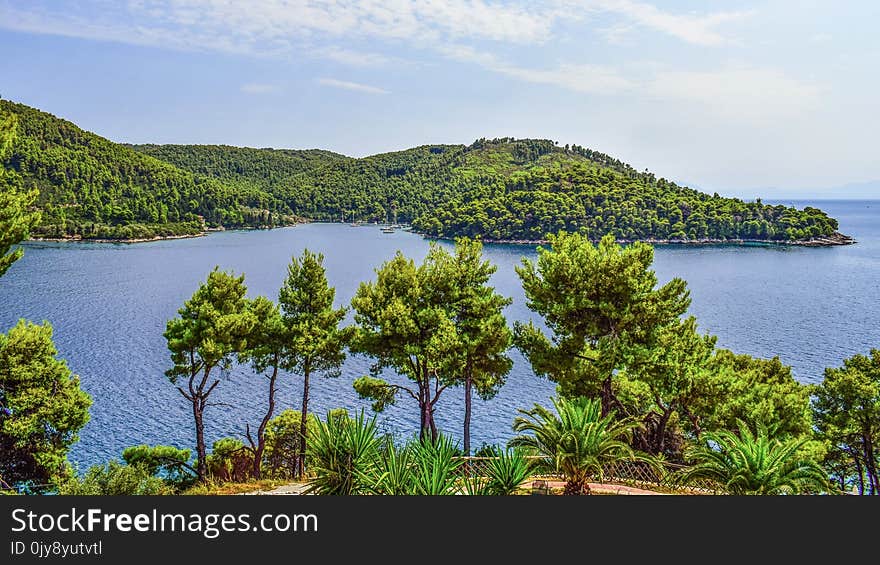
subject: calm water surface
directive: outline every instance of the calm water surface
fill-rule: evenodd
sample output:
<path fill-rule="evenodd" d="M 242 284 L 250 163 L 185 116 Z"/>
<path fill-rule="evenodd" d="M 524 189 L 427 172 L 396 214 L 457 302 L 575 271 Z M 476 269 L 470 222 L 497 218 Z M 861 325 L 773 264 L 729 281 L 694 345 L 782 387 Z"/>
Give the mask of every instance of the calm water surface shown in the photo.
<path fill-rule="evenodd" d="M 80 469 L 116 457 L 125 446 L 141 443 L 189 446 L 194 442 L 189 407 L 163 375 L 170 363 L 162 333 L 166 323 L 214 266 L 245 273 L 250 294 L 276 297 L 290 258 L 307 248 L 324 253 L 329 280 L 337 289 L 337 303 L 348 304 L 359 282 L 373 277 L 375 268 L 399 250 L 421 261 L 428 249 L 428 241 L 407 232 L 384 234 L 375 227 L 352 227 L 341 224 L 311 224 L 275 230 L 216 233 L 204 238 L 132 244 L 27 243 L 25 256 L 0 281 L 0 331 L 7 331 L 20 317 L 53 323 L 57 347 L 94 399 L 91 419 L 70 457 Z M 858 245 L 829 248 L 746 246 L 658 246 L 654 265 L 661 283 L 677 275 L 688 281 L 692 299 L 691 310 L 704 330 L 717 335 L 719 346 L 761 357 L 779 356 L 802 382 L 818 382 L 826 366 L 838 366 L 844 358 L 880 345 L 880 201 L 822 201 L 811 203 L 839 219 L 841 231 L 858 239 Z M 532 375 L 525 360 L 514 352 L 515 365 L 506 385 L 493 401 L 475 401 L 472 444 L 503 442 L 511 436 L 510 424 L 518 408 L 548 401 L 555 385 Z M 256 423 L 264 402 L 264 384 L 246 371 L 235 371 L 218 387 L 216 400 L 236 407 L 212 406 L 207 413 L 208 441 L 227 435 L 242 435 L 246 422 Z M 514 267 L 524 257 L 534 258 L 534 249 L 524 246 L 498 245 L 485 247 L 486 256 L 499 267 L 493 281 L 499 291 L 515 299 L 507 312 L 509 321 L 530 319 Z M 339 379 L 314 379 L 311 409 L 321 412 L 335 407 L 370 408 L 354 394 L 351 382 L 368 371 L 368 359 L 350 356 Z M 383 427 L 405 435 L 417 432 L 417 412 L 407 397 L 380 416 Z M 438 424 L 447 432 L 460 436 L 462 395 L 458 390 L 447 390 L 437 407 Z M 298 407 L 301 390 L 296 376 L 283 378 L 279 393 L 280 407 Z"/>

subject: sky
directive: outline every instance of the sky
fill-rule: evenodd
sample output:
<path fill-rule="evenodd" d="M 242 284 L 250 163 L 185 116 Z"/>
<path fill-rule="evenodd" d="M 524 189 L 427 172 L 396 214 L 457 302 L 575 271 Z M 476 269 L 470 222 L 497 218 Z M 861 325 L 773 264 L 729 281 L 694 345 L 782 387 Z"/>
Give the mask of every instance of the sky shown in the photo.
<path fill-rule="evenodd" d="M 846 186 L 880 198 L 880 163 L 876 144 L 880 125 L 880 39 L 876 31 L 880 1 L 730 0 L 724 2 L 608 0 L 501 1 L 497 0 L 161 0 L 0 1 L 0 96 L 42 109 L 115 141 L 137 143 L 216 143 L 255 147 L 328 149 L 356 157 L 427 144 L 470 143 L 480 137 L 535 137 L 590 147 L 671 180 L 708 191 L 737 196 L 834 196 Z"/>

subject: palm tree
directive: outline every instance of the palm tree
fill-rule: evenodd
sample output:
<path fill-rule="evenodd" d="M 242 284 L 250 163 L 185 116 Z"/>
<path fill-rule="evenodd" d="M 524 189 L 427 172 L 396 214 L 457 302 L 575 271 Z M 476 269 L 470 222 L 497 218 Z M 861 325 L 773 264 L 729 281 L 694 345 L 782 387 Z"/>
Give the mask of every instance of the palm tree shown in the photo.
<path fill-rule="evenodd" d="M 796 438 L 781 440 L 772 437 L 765 426 L 759 425 L 754 435 L 743 421 L 739 421 L 739 435 L 729 430 L 704 433 L 707 444 L 691 446 L 686 452 L 686 457 L 695 464 L 683 473 L 681 480 L 686 483 L 697 479 L 708 479 L 721 485 L 728 493 L 736 495 L 756 495 L 797 494 L 803 492 L 823 492 L 828 490 L 829 480 L 827 475 L 817 462 L 801 455 L 799 451 L 808 440 Z"/>
<path fill-rule="evenodd" d="M 614 412 L 601 416 L 601 401 L 581 397 L 573 399 L 551 398 L 556 413 L 536 404 L 532 410 L 519 410 L 524 416 L 515 417 L 513 427 L 516 432 L 531 432 L 531 435 L 519 435 L 510 442 L 511 446 L 520 446 L 532 450 L 543 457 L 543 466 L 562 475 L 566 480 L 564 495 L 590 494 L 588 479 L 595 475 L 602 481 L 604 467 L 624 460 L 653 462 L 648 456 L 635 452 L 628 443 L 636 423 L 629 420 L 615 421 Z"/>

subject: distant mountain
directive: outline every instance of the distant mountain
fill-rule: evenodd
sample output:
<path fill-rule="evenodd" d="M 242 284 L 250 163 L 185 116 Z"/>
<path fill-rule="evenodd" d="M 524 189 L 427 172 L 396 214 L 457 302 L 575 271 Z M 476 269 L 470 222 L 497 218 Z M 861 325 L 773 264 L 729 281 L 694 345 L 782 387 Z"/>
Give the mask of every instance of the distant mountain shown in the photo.
<path fill-rule="evenodd" d="M 488 240 L 538 241 L 560 230 L 581 231 L 596 239 L 609 232 L 620 240 L 679 241 L 750 240 L 796 242 L 834 235 L 838 223 L 816 208 L 797 209 L 705 194 L 635 169 L 613 157 L 575 145 L 560 147 L 553 141 L 537 139 L 480 139 L 469 145 L 429 145 L 357 159 L 323 150 L 254 149 L 219 145 L 129 145 L 113 143 L 54 116 L 20 104 L 0 100 L 0 114 L 14 114 L 18 137 L 1 161 L 17 184 L 39 188 L 43 220 L 36 236 L 132 238 L 194 233 L 208 227 L 282 226 L 299 220 L 408 222 L 420 233 L 435 237 L 475 236 Z"/>

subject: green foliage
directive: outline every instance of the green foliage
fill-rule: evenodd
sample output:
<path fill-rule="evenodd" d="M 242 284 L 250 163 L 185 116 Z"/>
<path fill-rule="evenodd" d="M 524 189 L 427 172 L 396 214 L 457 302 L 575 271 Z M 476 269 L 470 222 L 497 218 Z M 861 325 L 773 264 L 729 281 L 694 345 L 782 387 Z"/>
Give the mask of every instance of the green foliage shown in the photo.
<path fill-rule="evenodd" d="M 813 388 L 813 407 L 818 439 L 824 441 L 830 447 L 826 461 L 841 489 L 855 486 L 860 494 L 880 495 L 880 418 L 880 349 L 872 349 L 869 355 L 857 355 L 845 360 L 843 367 L 826 369 L 822 384 Z"/>
<path fill-rule="evenodd" d="M 575 399 L 557 398 L 552 399 L 556 414 L 537 404 L 532 410 L 520 410 L 521 416 L 516 417 L 513 424 L 514 431 L 529 434 L 516 436 L 509 444 L 514 447 L 521 447 L 531 451 L 543 458 L 542 465 L 546 469 L 564 476 L 567 482 L 565 492 L 571 495 L 590 494 L 588 479 L 594 476 L 601 481 L 605 466 L 622 461 L 651 461 L 651 459 L 634 451 L 629 444 L 632 432 L 637 424 L 628 420 L 616 421 L 613 412 L 602 417 L 600 401 L 580 397 Z"/>
<path fill-rule="evenodd" d="M 332 152 L 241 148 L 218 145 L 120 145 L 82 130 L 71 123 L 21 104 L 0 100 L 0 113 L 17 116 L 21 133 L 1 163 L 16 173 L 24 185 L 38 187 L 43 219 L 34 234 L 48 237 L 76 236 L 120 239 L 198 233 L 206 225 L 267 227 L 292 223 L 303 217 L 325 221 L 410 221 L 418 230 L 431 236 L 539 240 L 556 231 L 584 231 L 596 238 L 609 233 L 620 239 L 716 240 L 747 239 L 786 241 L 832 234 L 838 223 L 816 208 L 791 208 L 710 196 L 640 172 L 604 154 L 576 146 L 562 148 L 547 140 L 481 139 L 470 145 L 429 145 L 355 160 Z"/>
<path fill-rule="evenodd" d="M 457 485 L 459 476 L 457 471 L 464 461 L 459 457 L 460 451 L 451 438 L 440 433 L 436 439 L 425 438 L 412 443 L 413 471 L 412 494 L 436 496 L 443 495 L 453 495 L 458 493 Z"/>
<path fill-rule="evenodd" d="M 643 428 L 635 432 L 637 443 L 644 450 L 656 455 L 664 454 L 678 459 L 683 443 L 682 435 L 685 431 L 694 434 L 702 430 L 697 425 L 701 415 L 700 408 L 714 409 L 720 396 L 726 392 L 713 370 L 716 337 L 698 334 L 695 318 L 691 317 L 675 321 L 661 330 L 655 343 L 648 353 L 631 366 L 617 381 L 628 413 L 640 415 Z"/>
<path fill-rule="evenodd" d="M 506 496 L 514 494 L 518 489 L 531 475 L 533 465 L 526 457 L 525 450 L 520 448 L 509 448 L 503 449 L 493 448 L 491 457 L 486 468 L 487 478 L 485 494 L 489 495 Z"/>
<path fill-rule="evenodd" d="M 353 387 L 360 397 L 372 400 L 372 409 L 377 412 L 382 412 L 387 406 L 395 404 L 397 396 L 397 388 L 390 384 L 385 380 L 368 376 L 363 376 L 354 380 Z"/>
<path fill-rule="evenodd" d="M 253 453 L 245 447 L 241 441 L 235 438 L 228 437 L 217 440 L 213 443 L 211 452 L 206 459 L 208 472 L 211 479 L 222 482 L 244 482 L 250 477 L 253 466 Z"/>
<path fill-rule="evenodd" d="M 165 374 L 185 399 L 192 404 L 196 431 L 197 469 L 200 480 L 204 480 L 207 474 L 203 416 L 210 395 L 220 383 L 219 372 L 231 365 L 235 355 L 246 350 L 247 341 L 256 323 L 256 317 L 249 307 L 243 275 L 239 277 L 215 268 L 192 296 L 178 311 L 179 316 L 167 322 L 165 334 L 173 365 Z"/>
<path fill-rule="evenodd" d="M 14 262 L 20 258 L 23 252 L 22 248 L 12 249 L 15 244 L 27 238 L 30 231 L 39 219 L 39 213 L 34 211 L 33 207 L 38 194 L 36 190 L 22 190 L 16 174 L 12 171 L 6 171 L 5 167 L 0 167 L 0 277 L 4 274 Z M 14 114 L 5 115 L 0 112 L 0 162 L 5 161 L 17 132 L 17 118 Z"/>
<path fill-rule="evenodd" d="M 536 373 L 558 383 L 560 394 L 569 397 L 602 395 L 604 412 L 619 406 L 613 388 L 613 375 L 648 355 L 663 329 L 677 320 L 688 308 L 690 301 L 684 280 L 674 279 L 657 289 L 657 275 L 650 269 L 653 259 L 653 248 L 646 244 L 638 243 L 625 247 L 616 244 L 610 235 L 594 246 L 585 236 L 561 233 L 550 238 L 552 249 L 540 248 L 537 263 L 525 259 L 517 271 L 523 282 L 528 307 L 542 316 L 552 335 L 552 342 L 533 324 L 515 323 L 515 343 L 527 357 Z"/>
<path fill-rule="evenodd" d="M 707 479 L 720 485 L 723 490 L 733 495 L 759 495 L 798 494 L 804 492 L 828 492 L 829 482 L 826 474 L 816 461 L 801 455 L 801 450 L 809 439 L 778 439 L 772 436 L 765 426 L 759 425 L 755 434 L 745 422 L 738 422 L 739 434 L 726 430 L 705 433 L 706 443 L 695 445 L 688 449 L 687 457 L 694 464 L 683 472 L 681 480 L 686 483 L 699 479 Z"/>
<path fill-rule="evenodd" d="M 837 229 L 837 222 L 815 208 L 798 209 L 782 206 L 772 206 L 704 194 L 640 172 L 606 155 L 577 146 L 561 148 L 546 140 L 516 140 L 504 138 L 495 140 L 481 140 L 467 148 L 458 149 L 460 156 L 440 179 L 432 205 L 413 222 L 414 227 L 434 237 L 480 236 L 490 240 L 544 240 L 547 234 L 563 231 L 586 233 L 595 241 L 608 234 L 622 241 L 648 240 L 689 241 L 712 240 L 723 241 L 737 239 L 787 241 L 831 234 Z"/>
<path fill-rule="evenodd" d="M 375 416 L 368 420 L 362 412 L 354 418 L 342 418 L 329 415 L 325 421 L 318 421 L 314 436 L 308 445 L 309 470 L 312 476 L 309 481 L 308 492 L 326 495 L 352 495 L 368 493 L 374 481 L 376 464 L 381 446 L 381 440 L 377 435 Z"/>
<path fill-rule="evenodd" d="M 80 388 L 79 378 L 71 373 L 65 362 L 57 358 L 57 351 L 52 339 L 52 327 L 46 322 L 41 326 L 21 319 L 7 334 L 0 334 L 0 479 L 21 490 L 39 492 L 61 483 L 70 476 L 71 469 L 67 459 L 68 450 L 78 439 L 78 432 L 89 420 L 88 410 L 92 402 L 91 397 Z"/>
<path fill-rule="evenodd" d="M 288 337 L 291 350 L 288 362 L 289 368 L 303 373 L 322 372 L 328 376 L 338 376 L 340 366 L 345 358 L 344 348 L 350 332 L 338 327 L 346 312 L 345 308 L 334 309 L 335 288 L 329 286 L 323 264 L 324 254 L 315 254 L 306 249 L 300 258 L 294 257 L 288 267 L 288 273 L 279 294 L 279 301 L 285 325 L 288 329 Z"/>
<path fill-rule="evenodd" d="M 414 493 L 415 473 L 414 474 L 415 456 L 412 442 L 408 442 L 401 447 L 397 447 L 392 440 L 388 438 L 375 466 L 370 488 L 371 493 L 382 495 L 410 495 Z"/>
<path fill-rule="evenodd" d="M 354 159 L 326 152 L 239 148 L 222 146 L 136 146 L 136 149 L 190 171 L 250 191 L 266 193 L 265 201 L 282 201 L 291 213 L 318 220 L 409 221 L 423 234 L 448 238 L 463 236 L 499 240 L 543 240 L 547 233 L 583 231 L 595 239 L 610 233 L 618 239 L 715 240 L 748 239 L 782 241 L 832 234 L 838 223 L 816 208 L 797 209 L 711 196 L 638 171 L 610 156 L 578 146 L 560 147 L 548 140 L 503 138 L 491 140 L 479 139 L 471 145 L 422 146 L 404 151 Z"/>
<path fill-rule="evenodd" d="M 268 478 L 283 479 L 289 479 L 295 476 L 295 468 L 298 460 L 302 442 L 300 430 L 302 416 L 300 410 L 286 409 L 270 420 L 265 431 L 265 450 L 263 454 L 263 462 L 265 474 Z M 309 413 L 307 423 L 309 435 L 314 435 L 317 424 L 317 419 L 315 415 Z M 331 417 L 338 416 L 337 412 L 331 411 Z"/>
<path fill-rule="evenodd" d="M 513 301 L 498 294 L 488 281 L 498 268 L 483 259 L 481 242 L 460 237 L 455 244 L 455 253 L 448 276 L 452 278 L 452 295 L 449 302 L 457 340 L 457 359 L 452 370 L 457 382 L 465 387 L 464 450 L 467 455 L 470 451 L 470 426 L 472 389 L 483 399 L 491 399 L 503 385 L 513 363 L 507 353 L 512 341 L 512 336 L 502 310 Z"/>
<path fill-rule="evenodd" d="M 334 309 L 335 288 L 329 286 L 323 264 L 324 254 L 315 254 L 306 249 L 300 258 L 294 257 L 288 267 L 288 274 L 279 293 L 279 299 L 288 347 L 283 356 L 284 368 L 303 374 L 303 389 L 300 431 L 300 456 L 296 473 L 301 476 L 305 471 L 305 461 L 309 431 L 307 422 L 310 386 L 310 378 L 315 372 L 332 378 L 340 375 L 340 368 L 345 359 L 345 348 L 353 332 L 348 329 L 340 329 L 339 324 L 347 313 L 345 308 Z"/>
<path fill-rule="evenodd" d="M 192 468 L 188 465 L 190 458 L 190 450 L 177 448 L 173 446 L 163 445 L 150 446 L 146 445 L 129 446 L 123 450 L 122 457 L 127 465 L 144 469 L 150 476 L 157 476 L 178 490 L 182 489 L 190 485 L 193 480 Z"/>
<path fill-rule="evenodd" d="M 82 130 L 69 122 L 21 104 L 0 100 L 0 115 L 14 115 L 18 122 L 18 135 L 0 161 L 5 169 L 12 172 L 21 186 L 39 189 L 38 205 L 42 212 L 42 219 L 33 232 L 35 236 L 117 239 L 150 238 L 157 236 L 194 234 L 202 231 L 204 225 L 245 226 L 275 225 L 292 221 L 276 204 L 268 201 L 263 193 L 255 193 L 227 186 L 215 180 L 199 176 Z"/>
<path fill-rule="evenodd" d="M 118 496 L 145 495 L 166 495 L 174 493 L 173 489 L 160 478 L 152 475 L 143 467 L 135 465 L 124 465 L 116 461 L 112 461 L 105 465 L 97 465 L 90 468 L 82 478 L 72 478 L 60 486 L 59 493 L 63 495 Z"/>
<path fill-rule="evenodd" d="M 744 421 L 752 430 L 760 425 L 767 426 L 776 436 L 803 437 L 811 434 L 810 388 L 797 382 L 792 376 L 790 367 L 782 364 L 778 358 L 760 359 L 745 355 L 737 355 L 725 350 L 717 350 L 715 357 L 715 389 L 718 393 L 715 398 L 703 397 L 702 405 L 696 409 L 703 414 L 702 427 L 711 430 L 738 430 L 739 421 Z"/>
<path fill-rule="evenodd" d="M 377 270 L 377 280 L 361 283 L 352 301 L 357 329 L 351 345 L 352 351 L 365 354 L 376 360 L 370 370 L 375 378 L 386 368 L 391 368 L 412 382 L 414 387 L 389 383 L 375 379 L 358 379 L 356 389 L 361 395 L 375 400 L 374 407 L 381 408 L 394 402 L 394 395 L 401 391 L 405 392 L 418 403 L 420 418 L 420 436 L 436 438 L 438 434 L 434 422 L 434 407 L 444 389 L 454 383 L 454 375 L 448 369 L 455 358 L 457 341 L 455 327 L 448 305 L 453 292 L 450 274 L 451 256 L 438 245 L 432 244 L 425 261 L 419 266 L 399 252 Z"/>

